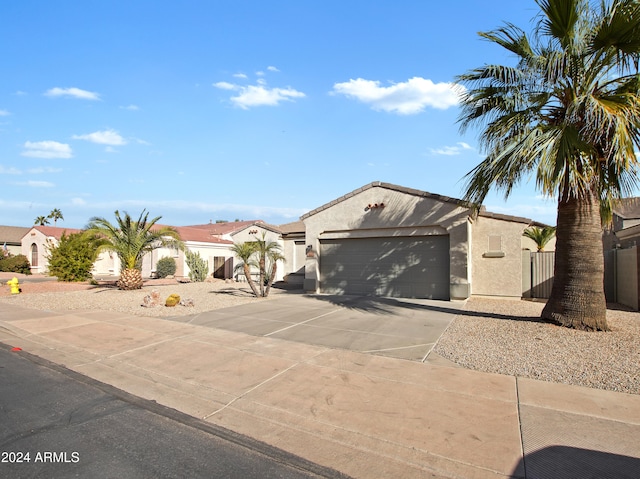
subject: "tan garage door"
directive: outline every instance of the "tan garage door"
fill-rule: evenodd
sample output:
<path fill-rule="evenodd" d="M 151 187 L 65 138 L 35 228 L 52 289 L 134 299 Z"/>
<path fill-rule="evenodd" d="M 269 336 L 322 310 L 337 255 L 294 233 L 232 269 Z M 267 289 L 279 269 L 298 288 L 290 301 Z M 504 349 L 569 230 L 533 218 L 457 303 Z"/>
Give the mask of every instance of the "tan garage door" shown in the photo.
<path fill-rule="evenodd" d="M 345 294 L 416 298 L 449 299 L 449 236 L 438 236 L 321 240 L 320 253 L 320 291 L 329 294 Z"/>

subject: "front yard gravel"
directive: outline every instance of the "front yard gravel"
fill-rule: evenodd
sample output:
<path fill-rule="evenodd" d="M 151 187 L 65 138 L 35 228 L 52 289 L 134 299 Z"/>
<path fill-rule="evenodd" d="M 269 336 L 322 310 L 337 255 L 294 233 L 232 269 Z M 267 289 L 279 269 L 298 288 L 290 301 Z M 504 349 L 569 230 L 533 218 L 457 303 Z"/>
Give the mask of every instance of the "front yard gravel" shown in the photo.
<path fill-rule="evenodd" d="M 638 312 L 609 309 L 607 317 L 611 332 L 582 332 L 539 321 L 544 302 L 474 298 L 468 301 L 463 311 L 455 318 L 434 348 L 436 353 L 464 367 L 481 371 L 634 394 L 640 394 L 640 316 Z"/>

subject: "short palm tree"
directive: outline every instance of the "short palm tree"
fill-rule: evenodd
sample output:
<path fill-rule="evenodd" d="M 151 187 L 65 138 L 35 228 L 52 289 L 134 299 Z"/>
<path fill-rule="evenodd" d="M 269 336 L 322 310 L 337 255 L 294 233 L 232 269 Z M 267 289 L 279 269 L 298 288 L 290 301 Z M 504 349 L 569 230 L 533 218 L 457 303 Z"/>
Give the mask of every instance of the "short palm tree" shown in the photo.
<path fill-rule="evenodd" d="M 247 281 L 252 291 L 256 297 L 260 297 L 254 281 L 251 275 L 251 267 L 258 267 L 253 258 L 255 251 L 254 244 L 251 242 L 245 242 L 243 243 L 234 243 L 231 249 L 234 253 L 241 261 L 235 268 L 237 271 L 242 270 Z"/>
<path fill-rule="evenodd" d="M 43 216 L 38 216 L 34 221 L 34 225 L 44 226 L 49 224 L 49 221 L 47 217 Z"/>
<path fill-rule="evenodd" d="M 120 215 L 119 211 L 115 211 L 116 225 L 112 224 L 104 218 L 98 217 L 91 218 L 90 222 L 87 228 L 87 233 L 98 235 L 104 239 L 104 243 L 100 246 L 100 250 L 106 250 L 115 252 L 120 260 L 121 264 L 121 269 L 118 287 L 125 290 L 141 289 L 143 284 L 142 275 L 142 259 L 149 252 L 160 247 L 172 247 L 183 248 L 183 244 L 178 233 L 174 228 L 166 226 L 153 228 L 161 216 L 148 220 L 148 212 L 143 210 L 138 220 L 134 222 L 128 213 L 124 211 L 124 218 Z"/>
<path fill-rule="evenodd" d="M 488 156 L 468 175 L 465 199 L 477 205 L 481 204 L 490 188 L 495 187 L 508 195 L 523 178 L 535 177 L 538 188 L 546 195 L 558 199 L 555 277 L 551 295 L 541 316 L 565 326 L 586 330 L 608 330 L 603 282 L 602 223 L 610 213 L 612 200 L 632 194 L 638 182 L 635 149 L 639 145 L 640 106 L 638 64 L 640 49 L 640 3 L 636 0 L 535 0 L 541 10 L 536 34 L 531 38 L 519 28 L 511 24 L 480 36 L 504 48 L 518 59 L 516 66 L 486 65 L 468 72 L 457 79 L 469 89 L 463 94 L 460 121 L 463 131 L 471 125 L 480 124 L 482 128 L 481 143 Z"/>
<path fill-rule="evenodd" d="M 551 226 L 540 227 L 536 226 L 533 226 L 528 228 L 524 231 L 523 236 L 527 237 L 534 241 L 537 247 L 537 251 L 540 252 L 544 251 L 544 248 L 555 235 L 556 228 Z"/>
<path fill-rule="evenodd" d="M 256 237 L 254 241 L 233 244 L 235 245 L 231 248 L 242 262 L 235 268 L 242 269 L 253 292 L 258 297 L 267 297 L 269 293 L 277 272 L 277 261 L 284 261 L 284 257 L 281 253 L 281 247 L 277 242 L 266 239 L 266 235 L 264 233 L 261 238 Z M 258 287 L 257 288 L 251 276 L 251 267 L 257 268 L 259 273 Z"/>
<path fill-rule="evenodd" d="M 284 257 L 281 253 L 281 247 L 276 241 L 266 240 L 266 234 L 263 233 L 262 238 L 256 238 L 254 242 L 260 277 L 260 292 L 262 297 L 268 296 L 271 287 L 276 275 L 278 261 L 284 261 Z"/>
<path fill-rule="evenodd" d="M 55 220 L 54 221 L 54 226 L 57 226 L 57 220 L 59 219 L 64 220 L 63 214 L 62 213 L 60 209 L 56 208 L 54 208 L 50 213 L 47 218 Z"/>

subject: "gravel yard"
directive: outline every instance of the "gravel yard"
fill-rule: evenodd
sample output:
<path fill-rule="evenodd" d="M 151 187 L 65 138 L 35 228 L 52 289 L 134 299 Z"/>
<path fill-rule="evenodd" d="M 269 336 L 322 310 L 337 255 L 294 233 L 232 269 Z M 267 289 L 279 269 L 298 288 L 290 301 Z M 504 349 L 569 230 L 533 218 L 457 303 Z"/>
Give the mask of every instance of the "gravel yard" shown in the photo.
<path fill-rule="evenodd" d="M 473 298 L 467 302 L 465 307 L 445 332 L 434 349 L 436 353 L 466 368 L 495 373 L 609 390 L 640 395 L 640 313 L 618 309 L 608 309 L 608 321 L 612 331 L 605 333 L 587 333 L 568 329 L 538 321 L 543 306 L 543 302 Z M 22 284 L 23 294 L 11 296 L 3 278 L 0 293 L 0 301 L 8 301 L 25 307 L 44 310 L 75 310 L 102 309 L 137 315 L 160 317 L 187 315 L 257 301 L 264 301 L 253 296 L 247 284 L 217 280 L 212 282 L 180 284 L 173 280 L 151 280 L 139 291 L 121 291 L 109 284 L 94 286 L 84 283 L 61 283 L 53 281 L 36 282 L 27 278 L 19 278 Z M 193 299 L 194 307 L 179 306 L 173 307 L 158 306 L 147 308 L 142 306 L 144 297 L 157 290 L 162 301 L 171 294 L 178 294 L 183 299 Z M 280 289 L 272 289 L 268 301 L 286 292 Z"/>
<path fill-rule="evenodd" d="M 254 297 L 247 283 L 227 282 L 220 280 L 214 280 L 210 282 L 188 283 L 180 283 L 175 280 L 147 280 L 142 290 L 124 291 L 117 289 L 114 282 L 102 282 L 96 286 L 85 283 L 66 283 L 54 281 L 31 281 L 27 277 L 21 279 L 22 294 L 11 296 L 5 283 L 0 294 L 0 301 L 8 301 L 24 307 L 43 310 L 84 310 L 93 309 L 108 310 L 142 316 L 161 317 L 189 315 L 255 301 L 265 301 Z M 173 307 L 165 307 L 164 302 L 170 294 L 178 294 L 182 300 L 193 299 L 194 307 L 188 307 L 180 305 Z M 143 307 L 144 297 L 149 295 L 154 291 L 158 291 L 162 304 L 154 307 Z M 268 300 L 280 294 L 282 290 L 272 288 Z"/>

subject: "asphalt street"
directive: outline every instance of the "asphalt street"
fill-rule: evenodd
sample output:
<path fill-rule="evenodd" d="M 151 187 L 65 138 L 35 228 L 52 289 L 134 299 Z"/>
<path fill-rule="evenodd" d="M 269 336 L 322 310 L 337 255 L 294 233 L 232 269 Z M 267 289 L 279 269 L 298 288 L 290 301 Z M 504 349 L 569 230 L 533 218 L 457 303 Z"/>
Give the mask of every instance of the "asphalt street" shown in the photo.
<path fill-rule="evenodd" d="M 204 422 L 150 401 L 145 400 L 20 351 L 12 352 L 0 345 L 0 477 L 23 478 L 113 477 L 122 478 L 283 478 L 345 477 L 338 473 L 244 436 Z"/>

